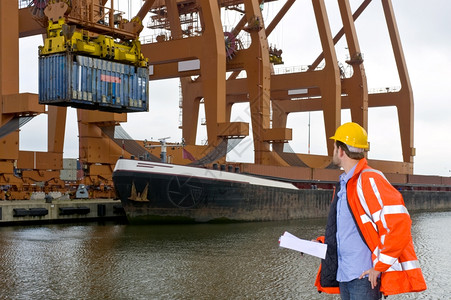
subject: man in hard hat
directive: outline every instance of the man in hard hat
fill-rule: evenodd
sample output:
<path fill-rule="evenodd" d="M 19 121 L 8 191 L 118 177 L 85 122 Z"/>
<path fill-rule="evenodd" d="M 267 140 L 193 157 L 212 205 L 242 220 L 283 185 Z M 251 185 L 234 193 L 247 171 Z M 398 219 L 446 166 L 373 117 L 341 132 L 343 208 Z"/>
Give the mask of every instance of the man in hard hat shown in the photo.
<path fill-rule="evenodd" d="M 349 122 L 342 125 L 336 130 L 335 135 L 331 137 L 334 141 L 333 163 L 345 171 L 340 176 L 335 195 L 331 205 L 327 223 L 325 237 L 317 238 L 328 245 L 326 257 L 321 264 L 315 284 L 319 291 L 330 293 L 340 293 L 342 299 L 380 299 L 382 294 L 387 295 L 421 291 L 427 288 L 414 250 L 411 234 L 411 220 L 401 194 L 391 185 L 380 171 L 370 168 L 365 157 L 365 152 L 369 149 L 366 130 L 356 123 Z"/>

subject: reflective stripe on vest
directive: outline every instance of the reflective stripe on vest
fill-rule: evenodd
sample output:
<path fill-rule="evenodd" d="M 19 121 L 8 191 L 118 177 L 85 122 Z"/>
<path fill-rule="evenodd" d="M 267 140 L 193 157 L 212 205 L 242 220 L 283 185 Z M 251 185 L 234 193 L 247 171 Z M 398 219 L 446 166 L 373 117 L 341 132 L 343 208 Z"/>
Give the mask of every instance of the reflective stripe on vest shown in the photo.
<path fill-rule="evenodd" d="M 397 271 L 403 271 L 415 269 L 420 267 L 418 260 L 414 260 L 402 262 L 400 263 L 398 259 L 380 253 L 379 247 L 375 247 L 377 248 L 373 251 L 373 256 L 374 254 L 375 258 L 373 261 L 373 266 L 377 264 L 376 263 L 380 261 L 385 264 L 390 265 L 390 267 L 384 272 Z"/>
<path fill-rule="evenodd" d="M 362 187 L 362 174 L 368 172 L 373 172 L 378 174 L 386 180 L 386 179 L 383 173 L 377 170 L 371 169 L 364 169 L 359 176 L 357 183 L 357 192 L 360 203 L 366 214 L 360 216 L 363 224 L 370 222 L 377 233 L 378 231 L 377 227 L 375 223 L 381 217 L 376 217 L 376 221 L 370 212 L 370 211 L 366 202 Z M 384 207 L 378 190 L 373 178 L 370 178 L 371 187 L 376 196 L 381 207 Z M 383 218 L 383 223 L 385 228 L 387 227 L 385 223 L 385 218 Z"/>
<path fill-rule="evenodd" d="M 387 206 L 382 206 L 382 209 L 374 213 L 373 213 L 370 218 L 368 215 L 361 215 L 360 217 L 363 224 L 370 222 L 373 226 L 376 231 L 378 231 L 375 223 L 381 220 L 384 226 L 388 233 L 389 230 L 385 222 L 385 218 L 383 218 L 383 221 L 380 219 L 386 215 L 391 214 L 397 214 L 404 213 L 409 215 L 408 211 L 404 205 L 385 205 Z"/>
<path fill-rule="evenodd" d="M 373 264 L 375 264 L 378 262 L 376 261 L 380 261 L 385 264 L 389 265 L 393 265 L 397 260 L 397 258 L 396 257 L 392 257 L 384 254 L 380 252 L 378 258 L 375 259 L 376 262 Z"/>
<path fill-rule="evenodd" d="M 381 259 L 376 258 L 373 262 L 374 266 L 378 261 L 384 262 L 383 263 L 391 265 L 385 272 L 398 271 L 404 271 L 416 269 L 421 267 L 420 266 L 418 260 L 414 260 L 402 262 L 400 263 L 398 259 L 394 259 L 394 258 L 383 254 L 379 254 L 379 258 Z M 393 263 L 390 262 L 393 261 Z"/>
<path fill-rule="evenodd" d="M 397 271 L 403 271 L 415 269 L 420 268 L 420 266 L 418 260 L 411 260 L 413 261 L 408 261 L 400 263 L 397 260 L 388 270 L 387 268 L 386 272 Z"/>

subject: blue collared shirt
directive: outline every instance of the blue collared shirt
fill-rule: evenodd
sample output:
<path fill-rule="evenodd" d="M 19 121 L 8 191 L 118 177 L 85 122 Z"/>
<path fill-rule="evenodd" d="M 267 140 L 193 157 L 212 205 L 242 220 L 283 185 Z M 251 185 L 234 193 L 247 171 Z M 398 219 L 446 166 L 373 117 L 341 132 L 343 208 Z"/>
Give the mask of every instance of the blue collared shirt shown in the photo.
<path fill-rule="evenodd" d="M 337 209 L 337 231 L 336 235 L 337 239 L 338 263 L 338 267 L 336 280 L 340 282 L 348 282 L 357 278 L 365 271 L 373 267 L 372 265 L 371 252 L 360 236 L 347 202 L 346 186 L 349 179 L 353 176 L 356 166 L 355 166 L 347 173 L 340 174 L 340 190 L 337 195 L 338 196 Z"/>

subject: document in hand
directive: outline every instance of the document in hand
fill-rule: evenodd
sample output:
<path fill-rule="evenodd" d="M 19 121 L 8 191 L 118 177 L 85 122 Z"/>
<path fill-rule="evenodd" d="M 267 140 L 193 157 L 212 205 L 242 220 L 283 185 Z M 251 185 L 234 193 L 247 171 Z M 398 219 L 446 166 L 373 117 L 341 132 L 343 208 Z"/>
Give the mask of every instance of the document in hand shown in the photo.
<path fill-rule="evenodd" d="M 288 232 L 284 232 L 284 233 L 279 239 L 279 243 L 280 247 L 282 247 L 294 250 L 318 257 L 324 259 L 326 254 L 327 246 L 326 244 L 300 239 L 293 235 Z"/>

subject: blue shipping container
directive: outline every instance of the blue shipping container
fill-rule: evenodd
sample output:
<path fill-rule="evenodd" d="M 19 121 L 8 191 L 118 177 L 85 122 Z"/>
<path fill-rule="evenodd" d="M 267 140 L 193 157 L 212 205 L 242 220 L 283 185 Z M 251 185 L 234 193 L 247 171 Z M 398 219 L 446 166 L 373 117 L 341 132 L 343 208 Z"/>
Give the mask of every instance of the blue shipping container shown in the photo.
<path fill-rule="evenodd" d="M 148 111 L 148 104 L 149 94 L 148 89 L 149 83 L 149 73 L 147 68 L 135 66 L 84 56 L 66 53 L 47 56 L 40 56 L 39 61 L 39 103 L 48 105 L 69 106 L 77 108 L 115 112 L 139 112 Z"/>

